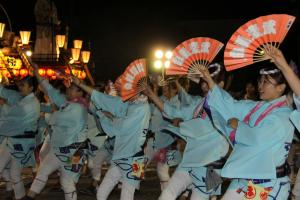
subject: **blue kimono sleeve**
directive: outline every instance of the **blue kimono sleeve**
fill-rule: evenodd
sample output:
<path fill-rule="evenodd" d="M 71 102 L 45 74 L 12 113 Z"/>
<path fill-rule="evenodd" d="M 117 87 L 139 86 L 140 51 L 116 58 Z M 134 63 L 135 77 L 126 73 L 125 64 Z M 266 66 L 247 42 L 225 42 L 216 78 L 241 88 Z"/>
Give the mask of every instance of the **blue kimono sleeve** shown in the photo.
<path fill-rule="evenodd" d="M 39 114 L 40 110 L 38 106 L 38 102 L 32 101 L 30 103 L 22 104 L 18 104 L 14 106 L 9 106 L 7 107 L 7 111 L 8 111 L 4 117 L 0 119 L 0 135 L 7 136 L 12 136 L 19 135 L 24 133 L 24 131 L 35 131 L 36 127 L 36 123 L 27 122 L 36 119 L 37 121 Z M 27 124 L 30 123 L 30 125 Z"/>
<path fill-rule="evenodd" d="M 91 95 L 91 99 L 96 107 L 97 110 L 103 110 L 107 111 L 111 113 L 116 117 L 121 117 L 125 116 L 128 105 L 127 103 L 124 103 L 120 97 L 117 97 L 109 95 L 104 94 L 104 93 L 93 90 L 92 94 Z"/>
<path fill-rule="evenodd" d="M 142 129 L 142 125 L 147 122 L 148 123 L 149 123 L 150 117 L 150 106 L 137 106 L 133 108 L 135 109 L 131 109 L 130 108 L 131 112 L 128 112 L 126 116 L 121 118 L 116 119 L 115 124 L 118 130 L 122 130 L 124 131 L 119 131 L 116 133 L 123 134 L 130 133 L 130 134 L 139 132 L 139 129 Z"/>
<path fill-rule="evenodd" d="M 22 97 L 19 93 L 20 92 L 18 92 L 14 90 L 6 89 L 1 83 L 0 86 L 0 97 L 6 100 L 9 105 L 14 105 L 18 103 Z"/>
<path fill-rule="evenodd" d="M 213 113 L 214 110 L 218 111 L 221 115 L 226 121 L 231 118 L 236 118 L 240 120 L 243 120 L 244 118 L 248 113 L 256 104 L 256 102 L 247 100 L 242 100 L 238 101 L 234 99 L 231 95 L 224 90 L 222 89 L 218 86 L 214 86 L 214 88 L 213 89 L 209 91 L 208 98 L 208 102 L 209 106 Z"/>
<path fill-rule="evenodd" d="M 41 83 L 41 84 L 45 90 L 45 91 L 49 97 L 51 101 L 52 102 L 58 107 L 60 108 L 61 107 L 65 105 L 66 103 L 66 99 L 64 95 L 60 93 L 60 91 L 52 87 L 52 86 L 48 81 L 44 79 Z"/>
<path fill-rule="evenodd" d="M 252 127 L 245 123 L 241 121 L 239 121 L 236 131 L 235 140 L 238 144 L 239 143 L 249 146 L 256 146 L 265 145 L 271 142 L 274 143 L 274 140 L 279 141 L 281 141 L 284 137 L 287 132 L 286 127 L 290 127 L 291 125 L 289 121 L 290 120 L 284 120 L 284 118 L 288 119 L 288 116 L 278 115 L 278 116 L 270 114 L 262 121 L 256 126 Z"/>
<path fill-rule="evenodd" d="M 178 118 L 180 118 L 184 120 L 184 121 L 189 120 L 193 118 L 193 113 L 197 105 L 196 102 L 200 102 L 198 101 L 192 101 L 194 102 L 188 105 L 177 108 L 171 105 L 167 102 L 164 103 L 164 111 L 163 111 L 166 116 L 171 119 Z"/>

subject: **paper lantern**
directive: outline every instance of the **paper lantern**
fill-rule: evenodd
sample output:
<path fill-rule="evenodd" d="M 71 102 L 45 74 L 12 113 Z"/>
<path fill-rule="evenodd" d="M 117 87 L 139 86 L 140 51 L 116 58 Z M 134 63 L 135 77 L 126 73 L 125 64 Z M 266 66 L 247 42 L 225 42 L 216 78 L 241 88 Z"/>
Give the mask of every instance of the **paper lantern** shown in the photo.
<path fill-rule="evenodd" d="M 12 70 L 14 75 L 17 76 L 20 74 L 20 73 L 18 69 L 14 69 Z"/>
<path fill-rule="evenodd" d="M 88 63 L 90 58 L 90 51 L 81 51 L 82 62 L 84 63 Z"/>
<path fill-rule="evenodd" d="M 73 43 L 74 44 L 74 48 L 79 49 L 83 48 L 82 47 L 82 45 L 83 41 L 81 40 L 74 40 Z"/>
<path fill-rule="evenodd" d="M 46 73 L 48 77 L 49 76 L 50 77 L 54 75 L 54 70 L 50 69 L 47 69 Z"/>
<path fill-rule="evenodd" d="M 38 71 L 41 76 L 45 76 L 46 74 L 46 70 L 43 68 L 39 69 Z"/>
<path fill-rule="evenodd" d="M 29 43 L 30 36 L 31 32 L 29 31 L 20 31 L 21 40 L 23 45 L 28 45 Z"/>
<path fill-rule="evenodd" d="M 22 77 L 24 77 L 28 75 L 28 70 L 26 69 L 21 69 L 20 72 L 19 72 Z"/>
<path fill-rule="evenodd" d="M 3 76 L 7 78 L 11 78 L 11 76 L 8 70 L 3 70 Z"/>
<path fill-rule="evenodd" d="M 2 38 L 4 33 L 5 28 L 5 24 L 4 23 L 0 23 L 0 38 Z"/>
<path fill-rule="evenodd" d="M 60 48 L 64 47 L 65 39 L 65 35 L 56 35 L 56 43 L 59 48 Z"/>
<path fill-rule="evenodd" d="M 80 54 L 80 49 L 78 48 L 72 48 L 71 50 L 72 54 L 72 58 L 74 61 L 78 61 Z"/>

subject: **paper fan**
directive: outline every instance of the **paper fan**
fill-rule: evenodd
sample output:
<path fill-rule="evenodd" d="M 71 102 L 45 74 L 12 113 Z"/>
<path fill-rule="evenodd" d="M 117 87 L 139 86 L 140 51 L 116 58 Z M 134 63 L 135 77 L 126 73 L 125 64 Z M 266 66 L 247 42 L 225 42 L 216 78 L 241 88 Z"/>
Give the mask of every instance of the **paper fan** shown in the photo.
<path fill-rule="evenodd" d="M 231 37 L 226 46 L 224 54 L 224 62 L 226 70 L 229 71 L 236 69 L 261 61 L 268 59 L 265 55 L 266 52 L 271 52 L 280 45 L 295 20 L 294 16 L 283 14 L 274 14 L 272 15 L 262 16 L 252 20 L 246 23 L 239 28 L 235 32 Z"/>
<path fill-rule="evenodd" d="M 206 37 L 197 37 L 184 41 L 173 50 L 173 54 L 171 60 L 170 66 L 166 70 L 166 75 L 178 75 L 183 74 L 181 75 L 192 74 L 201 74 L 198 67 L 203 66 L 207 67 L 212 61 L 218 53 L 223 46 L 222 43 L 214 39 Z"/>
<path fill-rule="evenodd" d="M 122 97 L 123 101 L 125 101 L 133 97 L 145 89 L 147 85 L 147 75 L 146 60 L 144 59 L 140 59 L 133 61 L 126 69 L 119 79 L 117 85 L 119 92 L 120 96 Z"/>

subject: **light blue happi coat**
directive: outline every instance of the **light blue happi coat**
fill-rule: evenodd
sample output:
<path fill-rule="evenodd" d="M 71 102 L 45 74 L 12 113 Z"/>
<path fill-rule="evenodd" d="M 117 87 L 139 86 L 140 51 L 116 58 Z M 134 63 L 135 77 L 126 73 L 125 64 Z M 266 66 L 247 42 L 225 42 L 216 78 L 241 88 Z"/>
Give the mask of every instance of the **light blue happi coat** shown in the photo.
<path fill-rule="evenodd" d="M 68 175 L 73 178 L 74 181 L 77 182 L 80 175 L 80 171 L 83 165 L 84 159 L 85 161 L 85 156 L 83 155 L 78 163 L 75 164 L 71 162 L 74 153 L 78 151 L 80 147 L 74 149 L 67 146 L 77 143 L 81 143 L 87 140 L 87 135 L 86 137 L 87 129 L 87 109 L 80 104 L 67 101 L 64 95 L 60 93 L 60 91 L 54 88 L 49 84 L 47 80 L 43 80 L 41 83 L 43 87 L 46 91 L 51 101 L 58 107 L 57 111 L 53 112 L 49 121 L 49 130 L 51 150 L 61 162 L 62 166 L 62 170 L 65 170 Z"/>
<path fill-rule="evenodd" d="M 6 138 L 3 142 L 10 150 L 11 155 L 24 167 L 27 166 L 33 166 L 35 162 L 33 150 L 35 149 L 35 138 L 14 138 L 11 136 L 18 136 L 25 135 L 25 132 L 37 132 L 37 123 L 40 113 L 40 109 L 39 102 L 32 92 L 23 98 L 18 91 L 11 90 L 7 89 L 0 85 L 0 97 L 6 99 L 8 105 L 4 105 L 0 114 L 0 136 L 6 136 Z"/>
<path fill-rule="evenodd" d="M 208 116 L 203 119 L 199 117 L 195 118 L 193 116 L 198 106 L 203 107 L 204 99 L 200 97 L 193 99 L 188 106 L 184 106 L 179 109 L 177 109 L 167 103 L 164 103 L 164 113 L 168 116 L 175 118 L 181 118 L 185 121 L 180 123 L 180 128 L 172 127 L 171 126 L 167 127 L 170 131 L 176 134 L 185 140 L 186 144 L 182 160 L 179 167 L 201 167 L 206 165 L 212 162 L 220 159 L 225 156 L 228 151 L 229 145 L 224 136 L 219 133 L 213 126 Z"/>
<path fill-rule="evenodd" d="M 49 123 L 51 131 L 50 136 L 51 146 L 54 148 L 64 147 L 77 142 L 82 142 L 86 140 L 87 122 L 87 109 L 81 105 L 77 103 L 67 101 L 64 95 L 60 93 L 60 91 L 54 88 L 49 84 L 47 80 L 43 80 L 42 84 L 46 91 L 50 99 L 59 109 L 53 113 L 50 119 Z"/>
<path fill-rule="evenodd" d="M 270 102 L 263 102 L 263 105 L 252 115 L 248 124 L 244 123 L 243 120 L 250 110 L 256 106 L 258 102 L 245 100 L 237 101 L 232 98 L 228 93 L 217 86 L 215 86 L 209 93 L 209 105 L 211 109 L 213 119 L 217 127 L 223 130 L 229 136 L 231 130 L 225 125 L 230 118 L 237 118 L 239 121 L 235 138 L 236 143 L 231 154 L 222 170 L 221 175 L 224 177 L 232 178 L 255 179 L 276 179 L 276 168 L 284 163 L 287 157 L 291 144 L 294 132 L 294 128 L 289 120 L 291 109 L 287 105 L 273 110 L 256 126 L 254 125 L 258 117 L 272 104 L 286 100 L 286 96 L 283 96 Z"/>
<path fill-rule="evenodd" d="M 147 132 L 149 127 L 150 113 L 150 107 L 148 103 L 134 103 L 122 102 L 121 98 L 107 95 L 100 92 L 94 90 L 92 94 L 91 99 L 94 103 L 99 109 L 97 110 L 105 110 L 113 114 L 115 117 L 113 121 L 105 117 L 101 122 L 102 127 L 105 132 L 111 137 L 116 136 L 115 142 L 115 146 L 112 160 L 130 157 L 143 150 L 142 147 L 145 141 Z M 99 116 L 104 114 L 101 112 L 97 112 Z"/>
<path fill-rule="evenodd" d="M 175 140 L 174 136 L 171 135 L 166 133 L 161 132 L 161 129 L 165 127 L 170 124 L 170 122 L 164 119 L 162 114 L 155 105 L 151 104 L 151 114 L 150 125 L 150 129 L 154 134 L 155 132 L 154 148 L 157 149 L 165 148 L 172 144 Z M 180 108 L 180 102 L 177 95 L 176 95 L 169 100 L 166 97 L 162 96 L 159 98 L 164 102 L 168 102 L 168 103 L 176 108 Z M 163 116 L 166 117 L 168 116 Z M 173 118 L 168 118 L 171 119 Z"/>
<path fill-rule="evenodd" d="M 104 116 L 103 112 L 97 112 L 100 121 L 103 129 L 107 135 L 111 137 L 115 136 L 115 142 L 112 160 L 112 164 L 119 167 L 122 173 L 123 181 L 125 181 L 137 188 L 139 188 L 139 184 L 140 180 L 135 178 L 132 174 L 132 167 L 131 167 L 134 157 L 143 157 L 143 146 L 145 142 L 146 138 L 146 134 L 148 130 L 149 126 L 150 114 L 150 107 L 148 103 L 138 103 L 140 102 L 132 103 L 124 102 L 118 97 L 110 96 L 94 90 L 92 93 L 91 99 L 94 103 L 99 111 L 104 110 L 109 112 L 113 114 L 115 118 L 111 120 Z M 135 156 L 139 153 L 141 153 L 141 156 Z"/>

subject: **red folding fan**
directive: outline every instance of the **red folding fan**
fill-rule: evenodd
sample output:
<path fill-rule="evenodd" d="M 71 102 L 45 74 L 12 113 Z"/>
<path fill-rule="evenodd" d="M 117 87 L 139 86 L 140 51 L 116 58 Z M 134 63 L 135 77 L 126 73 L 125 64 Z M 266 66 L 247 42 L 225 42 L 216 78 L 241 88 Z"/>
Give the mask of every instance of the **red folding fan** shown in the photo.
<path fill-rule="evenodd" d="M 173 54 L 169 68 L 166 69 L 166 75 L 172 75 L 201 74 L 199 68 L 199 67 L 203 66 L 207 67 L 212 61 L 218 53 L 223 46 L 222 43 L 214 39 L 206 37 L 196 37 L 198 38 L 193 38 L 185 41 L 180 44 L 173 50 Z"/>
<path fill-rule="evenodd" d="M 126 69 L 119 79 L 117 80 L 117 84 L 116 84 L 120 95 L 123 101 L 125 101 L 133 97 L 145 89 L 146 89 L 147 83 L 147 75 L 146 60 L 144 59 L 139 59 L 134 61 L 133 61 Z"/>
<path fill-rule="evenodd" d="M 235 32 L 231 37 L 226 46 L 224 54 L 224 62 L 226 70 L 228 71 L 236 69 L 261 61 L 268 59 L 265 52 L 271 52 L 280 45 L 295 20 L 294 16 L 283 14 L 274 14 L 272 15 L 262 16 L 252 20 L 246 23 L 239 28 Z"/>

